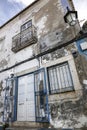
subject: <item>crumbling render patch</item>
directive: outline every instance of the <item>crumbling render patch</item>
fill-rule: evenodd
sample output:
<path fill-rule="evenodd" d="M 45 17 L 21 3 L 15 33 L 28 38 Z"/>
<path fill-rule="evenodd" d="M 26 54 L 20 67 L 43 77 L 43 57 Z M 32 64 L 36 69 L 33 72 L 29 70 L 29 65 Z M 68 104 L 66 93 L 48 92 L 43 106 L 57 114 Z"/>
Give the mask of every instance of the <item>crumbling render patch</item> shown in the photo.
<path fill-rule="evenodd" d="M 8 64 L 7 60 L 4 59 L 0 61 L 0 68 L 2 68 Z"/>
<path fill-rule="evenodd" d="M 71 101 L 61 101 L 57 103 L 58 102 L 51 104 L 53 103 L 49 104 L 50 106 L 50 122 L 53 127 L 58 128 L 62 127 L 63 129 L 63 127 L 66 128 L 76 128 L 87 127 L 87 115 L 86 117 L 87 109 L 87 103 L 86 105 L 87 97 L 85 91 L 84 89 L 83 94 L 80 98 L 79 100 L 73 102 L 73 98 Z"/>
<path fill-rule="evenodd" d="M 39 20 L 37 24 L 38 34 L 38 39 L 40 37 L 40 33 L 42 33 L 42 31 L 45 27 L 45 24 L 47 20 L 47 16 L 42 17 L 40 20 Z M 39 25 L 39 29 L 38 27 Z"/>

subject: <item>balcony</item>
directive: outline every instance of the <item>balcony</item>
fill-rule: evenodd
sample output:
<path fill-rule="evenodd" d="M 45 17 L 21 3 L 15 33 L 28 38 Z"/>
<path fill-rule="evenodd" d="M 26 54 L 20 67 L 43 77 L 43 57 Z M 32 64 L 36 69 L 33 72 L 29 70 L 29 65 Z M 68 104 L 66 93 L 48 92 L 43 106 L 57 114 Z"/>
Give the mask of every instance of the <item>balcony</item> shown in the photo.
<path fill-rule="evenodd" d="M 33 44 L 37 43 L 37 31 L 35 27 L 33 26 L 30 27 L 26 29 L 27 30 L 22 31 L 18 34 L 12 38 L 12 51 L 16 53 L 17 52 L 22 49 Z"/>

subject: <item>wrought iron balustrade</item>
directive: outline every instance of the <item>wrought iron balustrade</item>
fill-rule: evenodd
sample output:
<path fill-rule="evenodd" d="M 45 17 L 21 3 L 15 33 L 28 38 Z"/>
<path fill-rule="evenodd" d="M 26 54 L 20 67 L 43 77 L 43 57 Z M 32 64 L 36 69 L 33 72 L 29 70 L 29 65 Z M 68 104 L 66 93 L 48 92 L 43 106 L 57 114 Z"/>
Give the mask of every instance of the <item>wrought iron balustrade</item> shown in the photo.
<path fill-rule="evenodd" d="M 12 38 L 12 50 L 13 52 L 17 52 L 22 49 L 28 46 L 36 43 L 37 41 L 37 31 L 35 27 L 33 26 L 30 27 L 26 29 L 27 30 L 22 31 L 18 34 Z"/>

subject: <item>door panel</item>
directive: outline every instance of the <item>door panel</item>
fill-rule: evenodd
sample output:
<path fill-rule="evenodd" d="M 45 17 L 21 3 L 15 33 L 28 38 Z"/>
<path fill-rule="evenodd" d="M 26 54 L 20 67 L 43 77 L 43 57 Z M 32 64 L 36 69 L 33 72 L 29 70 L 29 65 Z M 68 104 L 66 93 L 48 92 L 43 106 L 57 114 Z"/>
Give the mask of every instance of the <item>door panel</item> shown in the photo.
<path fill-rule="evenodd" d="M 35 121 L 35 105 L 34 92 L 34 75 L 32 74 L 30 75 L 28 75 L 27 78 L 28 79 L 27 82 L 26 95 L 27 95 L 26 102 L 26 107 L 27 105 L 26 109 L 27 107 L 26 111 L 27 115 L 26 114 L 27 121 Z"/>
<path fill-rule="evenodd" d="M 26 120 L 25 113 L 25 105 L 21 103 L 19 104 L 17 105 L 19 105 L 18 108 L 18 121 L 25 121 Z"/>
<path fill-rule="evenodd" d="M 34 93 L 34 75 L 32 74 L 25 76 L 19 78 L 18 83 L 18 121 L 35 121 L 35 108 Z"/>
<path fill-rule="evenodd" d="M 31 103 L 27 102 L 27 121 L 35 121 L 35 109 L 34 102 L 29 102 Z"/>
<path fill-rule="evenodd" d="M 21 77 L 20 79 L 19 77 L 18 84 L 18 110 L 17 114 L 18 112 L 17 117 L 18 121 L 25 121 L 26 119 L 26 115 L 25 117 L 26 113 L 25 107 L 26 105 L 26 99 L 25 101 L 26 97 L 26 93 L 25 88 L 26 84 L 25 80 L 26 82 L 26 77 Z"/>

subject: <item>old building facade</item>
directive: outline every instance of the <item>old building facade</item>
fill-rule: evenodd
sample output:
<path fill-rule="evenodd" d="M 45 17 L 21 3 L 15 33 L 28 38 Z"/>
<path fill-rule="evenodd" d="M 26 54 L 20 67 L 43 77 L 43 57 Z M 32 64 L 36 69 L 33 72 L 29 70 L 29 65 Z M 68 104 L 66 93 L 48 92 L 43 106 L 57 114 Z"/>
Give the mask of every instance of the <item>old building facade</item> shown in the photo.
<path fill-rule="evenodd" d="M 55 0 L 37 0 L 34 2 L 25 9 L 15 16 L 2 26 L 0 28 L 0 85 L 1 99 L 0 104 L 1 102 L 0 110 L 2 114 L 0 115 L 1 119 L 1 123 L 4 122 L 9 122 L 12 126 L 46 127 L 43 125 L 47 125 L 47 127 L 52 127 L 59 128 L 68 127 L 77 128 L 86 127 L 87 123 L 87 112 L 86 107 L 87 109 L 86 99 L 87 73 L 86 69 L 87 63 L 86 57 L 80 53 L 79 54 L 78 47 L 78 42 L 74 42 L 66 46 L 65 45 L 69 43 L 79 32 L 79 23 L 72 27 L 65 23 L 63 18 L 66 11 L 67 6 L 72 10 L 74 9 L 73 5 L 72 0 Z"/>

